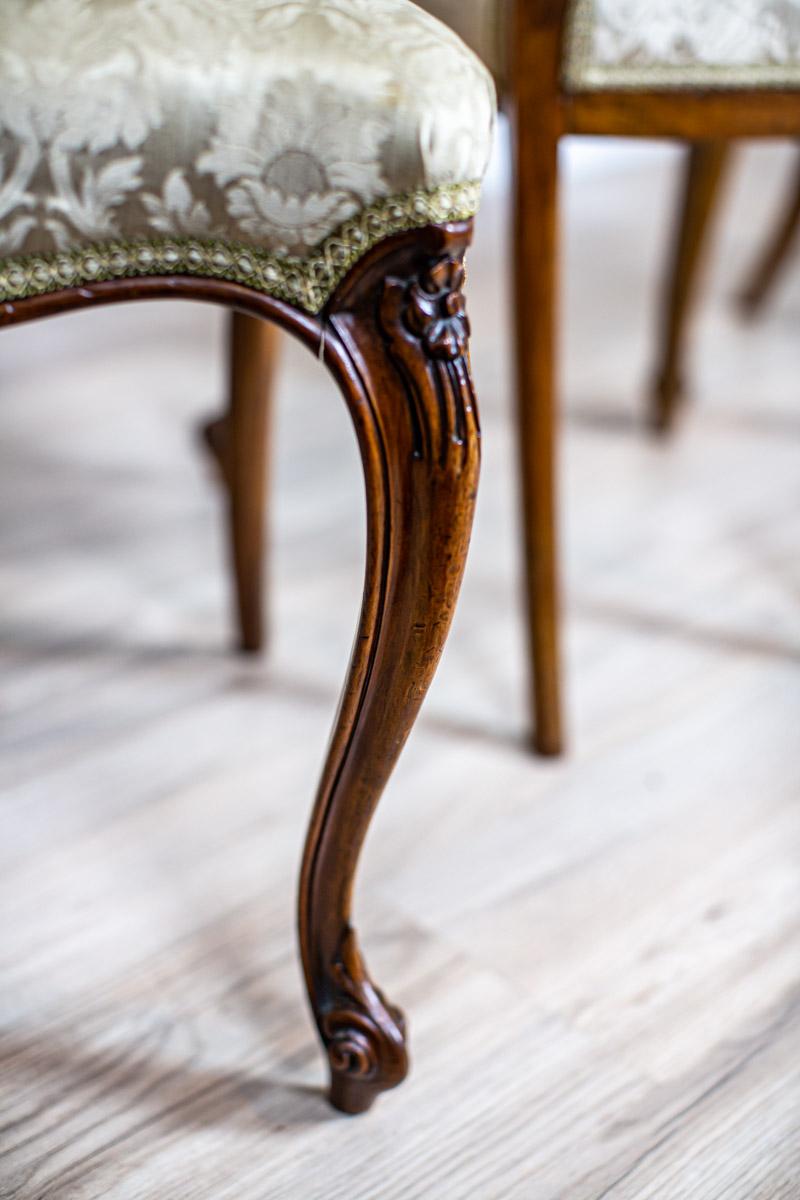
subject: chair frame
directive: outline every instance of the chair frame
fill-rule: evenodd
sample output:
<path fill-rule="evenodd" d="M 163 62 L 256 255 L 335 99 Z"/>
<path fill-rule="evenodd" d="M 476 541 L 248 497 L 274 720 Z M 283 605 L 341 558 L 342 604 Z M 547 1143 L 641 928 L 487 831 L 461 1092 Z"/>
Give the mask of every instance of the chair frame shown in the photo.
<path fill-rule="evenodd" d="M 480 459 L 480 430 L 468 359 L 468 327 L 462 292 L 464 252 L 471 238 L 472 221 L 424 228 L 385 239 L 353 266 L 319 316 L 309 316 L 283 302 L 232 282 L 184 277 L 159 277 L 108 281 L 0 305 L 0 327 L 105 303 L 173 298 L 215 302 L 235 310 L 233 405 L 225 436 L 212 432 L 211 443 L 225 465 L 233 523 L 242 522 L 242 535 L 235 547 L 239 581 L 246 592 L 260 570 L 260 550 L 249 559 L 263 508 L 263 446 L 254 457 L 248 450 L 264 431 L 264 406 L 250 404 L 263 364 L 257 335 L 264 321 L 295 336 L 326 363 L 347 404 L 358 441 L 366 488 L 367 542 L 364 595 L 356 640 L 307 836 L 299 888 L 299 940 L 309 1000 L 329 1060 L 332 1104 L 349 1114 L 367 1110 L 378 1093 L 401 1082 L 409 1068 L 403 1018 L 369 979 L 351 923 L 351 899 L 358 858 L 373 812 L 418 713 L 446 640 L 464 567 L 473 514 Z M 246 605 L 242 610 L 246 644 L 258 641 L 257 613 Z"/>

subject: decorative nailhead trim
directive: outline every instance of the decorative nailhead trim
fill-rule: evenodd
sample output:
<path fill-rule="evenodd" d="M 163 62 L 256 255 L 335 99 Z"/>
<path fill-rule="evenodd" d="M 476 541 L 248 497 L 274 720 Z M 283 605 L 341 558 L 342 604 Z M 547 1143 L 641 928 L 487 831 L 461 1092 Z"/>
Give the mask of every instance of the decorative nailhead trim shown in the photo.
<path fill-rule="evenodd" d="M 394 234 L 427 225 L 467 219 L 476 213 L 480 194 L 480 182 L 469 182 L 393 197 L 377 202 L 340 226 L 307 258 L 277 255 L 243 243 L 185 238 L 114 241 L 51 254 L 10 257 L 0 261 L 0 304 L 104 280 L 152 275 L 184 275 L 217 278 L 244 284 L 316 315 L 350 269 L 377 243 Z"/>

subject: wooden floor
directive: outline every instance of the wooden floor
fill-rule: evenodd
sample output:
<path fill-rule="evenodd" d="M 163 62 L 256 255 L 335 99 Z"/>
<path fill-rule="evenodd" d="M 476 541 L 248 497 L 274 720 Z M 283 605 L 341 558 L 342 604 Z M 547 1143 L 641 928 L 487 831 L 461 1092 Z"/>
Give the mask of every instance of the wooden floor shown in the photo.
<path fill-rule="evenodd" d="M 231 655 L 218 500 L 190 432 L 221 397 L 221 315 L 210 309 L 164 305 L 85 314 L 2 334 L 0 361 L 0 860 L 0 1198 L 69 1200 L 796 1200 L 800 1192 L 800 260 L 758 325 L 741 324 L 730 300 L 788 179 L 792 156 L 779 146 L 750 150 L 741 161 L 694 340 L 694 407 L 671 445 L 655 444 L 641 428 L 655 296 L 678 165 L 669 148 L 604 152 L 588 144 L 567 156 L 564 488 L 571 755 L 562 763 L 540 763 L 526 754 L 505 294 L 503 163 L 493 176 L 470 269 L 475 369 L 483 405 L 486 459 L 475 544 L 457 623 L 436 684 L 371 835 L 358 894 L 359 923 L 375 976 L 410 1016 L 414 1065 L 410 1081 L 360 1120 L 332 1115 L 321 1098 L 322 1064 L 304 1002 L 294 942 L 294 885 L 301 840 L 352 636 L 360 587 L 363 523 L 358 463 L 344 408 L 315 359 L 290 346 L 281 376 L 274 523 L 272 646 L 262 662 Z"/>

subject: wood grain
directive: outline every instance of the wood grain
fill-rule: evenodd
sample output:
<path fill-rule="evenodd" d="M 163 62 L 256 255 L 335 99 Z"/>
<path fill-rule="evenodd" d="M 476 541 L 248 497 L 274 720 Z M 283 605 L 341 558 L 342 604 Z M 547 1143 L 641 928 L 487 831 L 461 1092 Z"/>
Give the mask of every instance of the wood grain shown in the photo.
<path fill-rule="evenodd" d="M 800 132 L 800 99 L 797 91 L 780 91 L 766 88 L 758 91 L 639 91 L 621 90 L 565 94 L 563 102 L 564 131 L 575 134 L 650 137 L 734 139 L 765 137 L 796 138 Z"/>
<path fill-rule="evenodd" d="M 558 438 L 559 420 L 556 359 L 556 325 L 558 306 L 558 243 L 559 221 L 558 146 L 560 133 L 559 82 L 566 3 L 562 0 L 554 4 L 514 5 L 512 72 L 510 107 L 514 163 L 512 268 L 518 459 L 519 464 L 522 567 L 525 607 L 525 622 L 530 668 L 530 706 L 533 719 L 532 744 L 543 756 L 558 756 L 564 748 L 562 701 L 558 524 Z"/>

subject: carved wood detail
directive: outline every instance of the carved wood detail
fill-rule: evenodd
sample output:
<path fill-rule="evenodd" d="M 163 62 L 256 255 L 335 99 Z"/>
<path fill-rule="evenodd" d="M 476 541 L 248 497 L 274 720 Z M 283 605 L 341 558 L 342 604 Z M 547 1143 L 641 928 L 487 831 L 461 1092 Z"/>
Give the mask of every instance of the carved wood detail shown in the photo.
<path fill-rule="evenodd" d="M 337 1078 L 373 1083 L 380 1079 L 386 1085 L 400 1082 L 407 1074 L 408 1060 L 405 1043 L 405 1020 L 400 1010 L 390 1004 L 369 979 L 352 928 L 345 926 L 338 952 L 330 966 L 338 1006 L 322 1014 L 321 1030 L 328 1049 L 332 1070 Z"/>
<path fill-rule="evenodd" d="M 386 280 L 380 304 L 380 322 L 394 361 L 405 387 L 413 434 L 413 454 L 415 458 L 436 458 L 441 467 L 455 446 L 461 450 L 456 456 L 464 465 L 467 455 L 468 423 L 475 420 L 475 403 L 471 379 L 466 359 L 470 329 L 462 290 L 465 276 L 463 262 L 458 259 L 444 257 L 434 261 L 418 275 L 406 281 L 392 276 Z"/>
<path fill-rule="evenodd" d="M 350 1113 L 367 1109 L 378 1093 L 401 1082 L 408 1068 L 403 1017 L 370 981 L 350 921 L 352 883 L 360 848 L 373 812 L 411 728 L 435 670 L 448 631 L 463 570 L 471 526 L 480 457 L 478 417 L 467 358 L 468 324 L 464 309 L 462 257 L 472 230 L 465 224 L 387 242 L 340 288 L 327 313 L 326 358 L 347 395 L 360 446 L 366 482 L 368 523 L 367 569 L 361 618 L 353 656 L 307 842 L 300 892 L 300 933 L 309 992 L 330 1061 L 332 1103 Z"/>

